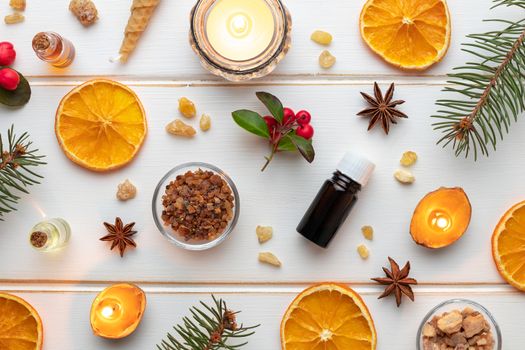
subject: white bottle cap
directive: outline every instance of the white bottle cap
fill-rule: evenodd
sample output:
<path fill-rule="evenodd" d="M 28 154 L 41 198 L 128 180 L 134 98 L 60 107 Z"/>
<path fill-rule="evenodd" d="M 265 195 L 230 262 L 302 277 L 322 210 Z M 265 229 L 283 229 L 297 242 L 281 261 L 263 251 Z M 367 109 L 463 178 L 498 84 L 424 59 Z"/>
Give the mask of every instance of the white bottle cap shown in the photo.
<path fill-rule="evenodd" d="M 358 183 L 363 187 L 367 184 L 370 177 L 375 168 L 375 164 L 358 154 L 351 152 L 347 152 L 343 158 L 337 166 L 337 170 L 349 177 L 353 180 Z"/>

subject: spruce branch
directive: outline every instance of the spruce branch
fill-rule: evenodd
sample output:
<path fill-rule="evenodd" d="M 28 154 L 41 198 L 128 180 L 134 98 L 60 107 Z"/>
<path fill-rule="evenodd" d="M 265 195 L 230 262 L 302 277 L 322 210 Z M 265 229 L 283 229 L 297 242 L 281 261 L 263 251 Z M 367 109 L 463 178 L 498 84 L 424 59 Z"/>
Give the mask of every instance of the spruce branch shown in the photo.
<path fill-rule="evenodd" d="M 236 321 L 236 316 L 239 312 L 233 312 L 228 309 L 225 301 L 212 295 L 213 301 L 213 306 L 210 306 L 201 301 L 202 308 L 194 307 L 190 309 L 191 317 L 183 317 L 182 323 L 173 327 L 178 337 L 168 333 L 167 339 L 163 340 L 161 344 L 156 346 L 158 350 L 216 350 L 221 349 L 234 350 L 242 348 L 247 342 L 240 343 L 235 345 L 227 344 L 230 339 L 245 338 L 254 334 L 253 329 L 257 328 L 259 325 L 249 327 L 239 326 Z"/>
<path fill-rule="evenodd" d="M 502 139 L 508 133 L 512 123 L 517 121 L 519 115 L 525 111 L 525 38 L 525 19 L 515 22 L 504 20 L 486 20 L 502 24 L 503 29 L 467 36 L 471 40 L 463 45 L 463 50 L 473 56 L 474 60 L 454 69 L 448 76 L 450 85 L 442 90 L 453 97 L 436 101 L 440 109 L 433 117 L 440 120 L 433 124 L 434 129 L 442 132 L 442 136 L 437 143 L 445 147 L 451 145 L 455 151 L 456 156 L 463 154 L 467 157 L 472 153 L 476 160 L 479 153 L 488 157 L 490 148 L 496 150 L 497 141 Z M 525 0 L 495 0 L 495 6 L 516 6 L 525 8 Z"/>
<path fill-rule="evenodd" d="M 46 163 L 40 160 L 45 156 L 37 154 L 39 149 L 31 149 L 32 143 L 27 132 L 17 137 L 12 127 L 7 131 L 7 141 L 6 145 L 0 133 L 0 153 L 1 157 L 0 162 L 0 221 L 3 221 L 3 216 L 12 211 L 16 210 L 16 205 L 20 197 L 16 194 L 17 192 L 28 193 L 27 187 L 39 183 L 38 179 L 43 178 L 33 171 L 32 168 Z"/>

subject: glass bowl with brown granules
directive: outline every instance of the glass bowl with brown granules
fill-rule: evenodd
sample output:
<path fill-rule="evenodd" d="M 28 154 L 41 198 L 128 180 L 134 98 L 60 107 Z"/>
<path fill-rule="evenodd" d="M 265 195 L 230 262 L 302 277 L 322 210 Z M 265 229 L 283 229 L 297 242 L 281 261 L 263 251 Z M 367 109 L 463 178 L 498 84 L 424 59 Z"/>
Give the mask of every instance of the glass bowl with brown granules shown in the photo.
<path fill-rule="evenodd" d="M 152 206 L 154 221 L 160 232 L 171 242 L 187 250 L 204 250 L 212 248 L 222 243 L 235 227 L 239 216 L 240 208 L 239 195 L 235 185 L 229 176 L 220 169 L 210 164 L 197 162 L 192 162 L 179 165 L 168 172 L 159 182 L 154 192 Z"/>

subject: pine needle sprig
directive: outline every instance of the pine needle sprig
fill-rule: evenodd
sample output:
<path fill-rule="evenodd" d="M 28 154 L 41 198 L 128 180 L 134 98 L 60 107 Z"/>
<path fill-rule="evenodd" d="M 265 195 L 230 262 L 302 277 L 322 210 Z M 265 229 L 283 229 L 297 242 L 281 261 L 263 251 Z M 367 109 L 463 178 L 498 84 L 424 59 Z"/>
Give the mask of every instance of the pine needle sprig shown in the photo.
<path fill-rule="evenodd" d="M 501 6 L 505 6 L 509 7 L 512 6 L 516 6 L 520 7 L 525 8 L 525 0 L 494 0 L 495 5 L 491 8 L 495 8 Z"/>
<path fill-rule="evenodd" d="M 29 139 L 29 134 L 26 132 L 19 136 L 14 133 L 14 128 L 12 125 L 7 134 L 7 141 L 6 145 L 0 133 L 0 153 L 1 157 L 0 162 L 0 221 L 3 221 L 3 216 L 12 211 L 16 210 L 16 205 L 20 198 L 16 192 L 28 193 L 27 187 L 32 185 L 39 184 L 39 179 L 43 178 L 30 168 L 32 168 L 46 163 L 40 160 L 46 156 L 36 154 L 40 150 L 31 148 L 32 143 Z"/>
<path fill-rule="evenodd" d="M 228 309 L 225 301 L 212 295 L 214 305 L 210 306 L 201 301 L 202 308 L 194 307 L 190 309 L 191 317 L 183 317 L 182 323 L 173 327 L 178 337 L 168 333 L 166 339 L 156 348 L 160 350 L 216 350 L 221 349 L 234 350 L 239 349 L 247 344 L 247 342 L 232 345 L 227 343 L 230 339 L 245 338 L 254 334 L 254 329 L 260 326 L 258 325 L 249 327 L 239 326 L 236 321 L 236 316 L 239 312 L 233 312 Z"/>
<path fill-rule="evenodd" d="M 517 121 L 519 115 L 525 111 L 525 33 L 525 19 L 516 22 L 505 20 L 487 20 L 503 25 L 503 29 L 468 36 L 471 41 L 463 44 L 462 50 L 472 55 L 474 60 L 454 69 L 454 73 L 448 74 L 450 86 L 445 87 L 443 91 L 454 96 L 447 99 L 439 99 L 436 103 L 440 108 L 434 117 L 441 120 L 433 124 L 434 129 L 442 132 L 442 136 L 437 143 L 446 147 L 451 145 L 455 151 L 456 156 L 463 154 L 467 157 L 472 154 L 476 160 L 479 154 L 488 156 L 491 149 L 496 151 L 496 144 L 508 133 L 512 123 Z M 495 0 L 496 6 L 516 6 L 525 8 L 525 0 Z"/>

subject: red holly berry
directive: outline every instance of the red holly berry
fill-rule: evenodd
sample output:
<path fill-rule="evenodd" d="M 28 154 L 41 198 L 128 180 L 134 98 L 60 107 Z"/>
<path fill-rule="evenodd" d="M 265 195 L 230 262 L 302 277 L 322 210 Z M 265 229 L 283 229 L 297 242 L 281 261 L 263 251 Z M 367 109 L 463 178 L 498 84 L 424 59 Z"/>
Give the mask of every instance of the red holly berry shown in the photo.
<path fill-rule="evenodd" d="M 287 107 L 286 106 L 283 110 L 284 117 L 283 118 L 283 124 L 286 125 L 292 124 L 296 120 L 296 116 L 293 110 Z"/>
<path fill-rule="evenodd" d="M 308 140 L 312 138 L 314 134 L 314 128 L 309 124 L 305 124 L 303 125 L 299 125 L 297 129 L 296 130 L 296 134 Z"/>
<path fill-rule="evenodd" d="M 12 44 L 8 42 L 0 42 L 0 66 L 7 66 L 11 65 L 14 61 L 16 57 L 16 53 L 14 49 Z"/>
<path fill-rule="evenodd" d="M 0 70 L 0 87 L 10 91 L 16 90 L 20 82 L 20 77 L 17 72 L 12 69 L 8 68 L 5 68 Z"/>
<path fill-rule="evenodd" d="M 278 124 L 276 119 L 275 119 L 271 116 L 266 116 L 262 119 L 264 119 L 268 127 L 270 134 L 274 131 Z"/>
<path fill-rule="evenodd" d="M 297 122 L 301 125 L 309 124 L 311 121 L 311 115 L 308 111 L 304 110 L 301 110 L 296 114 Z"/>

